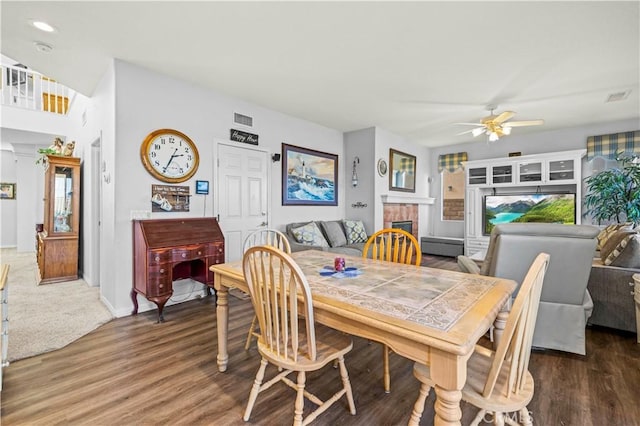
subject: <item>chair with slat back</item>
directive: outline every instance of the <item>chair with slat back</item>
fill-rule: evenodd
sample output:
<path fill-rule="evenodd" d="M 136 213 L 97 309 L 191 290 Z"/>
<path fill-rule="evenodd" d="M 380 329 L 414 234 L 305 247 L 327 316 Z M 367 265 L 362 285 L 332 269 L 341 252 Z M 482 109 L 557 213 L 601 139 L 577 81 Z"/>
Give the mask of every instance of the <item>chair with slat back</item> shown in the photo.
<path fill-rule="evenodd" d="M 282 251 L 270 246 L 256 246 L 248 249 L 243 256 L 243 272 L 250 291 L 252 301 L 259 323 L 258 350 L 262 357 L 261 363 L 251 390 L 246 410 L 243 419 L 248 421 L 259 393 L 269 388 L 278 381 L 282 381 L 297 391 L 294 412 L 294 425 L 308 424 L 345 394 L 352 416 L 356 413 L 350 384 L 343 356 L 353 348 L 350 337 L 327 327 L 315 324 L 311 291 L 306 278 L 300 268 L 290 256 Z M 335 360 L 338 364 L 343 388 L 324 402 L 305 389 L 306 372 L 318 370 Z M 275 377 L 263 384 L 264 374 L 269 362 L 282 370 Z M 319 406 L 303 419 L 304 398 Z M 298 373 L 296 383 L 286 377 L 294 371 Z"/>
<path fill-rule="evenodd" d="M 286 236 L 282 232 L 272 229 L 261 229 L 255 231 L 248 235 L 243 244 L 243 254 L 250 247 L 262 245 L 273 246 L 287 253 L 291 253 L 290 244 Z M 251 344 L 252 338 L 258 336 L 257 328 L 257 317 L 254 316 L 247 335 L 245 346 L 245 350 L 249 349 Z"/>
<path fill-rule="evenodd" d="M 524 425 L 532 425 L 532 420 L 526 406 L 531 401 L 534 391 L 534 382 L 528 368 L 534 331 L 542 287 L 550 256 L 541 252 L 535 259 L 523 281 L 509 314 L 502 338 L 495 351 L 477 345 L 467 364 L 467 380 L 462 390 L 462 399 L 481 409 L 471 424 L 476 425 L 487 418 L 487 413 L 491 413 L 495 424 L 519 424 L 504 413 L 516 412 L 516 418 Z M 418 425 L 429 389 L 434 386 L 428 365 L 416 363 L 414 367 L 414 374 L 421 383 L 421 388 L 409 422 L 410 425 Z"/>
<path fill-rule="evenodd" d="M 364 247 L 363 252 L 363 258 L 370 258 L 397 263 L 421 265 L 421 258 L 422 254 L 417 239 L 411 234 L 401 229 L 387 228 L 376 232 L 369 238 Z M 390 393 L 390 388 L 389 353 L 389 349 L 387 345 L 383 345 L 383 380 L 385 393 Z"/>

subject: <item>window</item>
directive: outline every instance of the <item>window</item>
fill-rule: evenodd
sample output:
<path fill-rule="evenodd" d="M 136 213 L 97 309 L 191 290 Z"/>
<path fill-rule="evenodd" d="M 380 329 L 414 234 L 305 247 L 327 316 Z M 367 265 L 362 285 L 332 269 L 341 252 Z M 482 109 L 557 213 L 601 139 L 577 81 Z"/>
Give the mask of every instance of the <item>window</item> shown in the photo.
<path fill-rule="evenodd" d="M 442 220 L 457 221 L 464 221 L 464 203 L 465 181 L 465 174 L 463 168 L 459 168 L 452 172 L 446 169 L 442 170 L 441 174 L 442 190 Z"/>

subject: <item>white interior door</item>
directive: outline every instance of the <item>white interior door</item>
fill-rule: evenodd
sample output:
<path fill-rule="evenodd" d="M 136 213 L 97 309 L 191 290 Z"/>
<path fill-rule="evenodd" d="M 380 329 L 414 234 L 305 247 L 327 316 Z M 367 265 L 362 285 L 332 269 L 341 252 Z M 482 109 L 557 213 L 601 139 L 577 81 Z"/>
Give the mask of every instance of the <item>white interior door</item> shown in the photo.
<path fill-rule="evenodd" d="M 225 260 L 229 262 L 241 259 L 243 242 L 247 235 L 257 229 L 268 227 L 269 220 L 268 201 L 268 152 L 257 149 L 219 143 L 217 159 L 218 166 L 217 191 L 217 206 L 219 223 L 225 238 Z"/>

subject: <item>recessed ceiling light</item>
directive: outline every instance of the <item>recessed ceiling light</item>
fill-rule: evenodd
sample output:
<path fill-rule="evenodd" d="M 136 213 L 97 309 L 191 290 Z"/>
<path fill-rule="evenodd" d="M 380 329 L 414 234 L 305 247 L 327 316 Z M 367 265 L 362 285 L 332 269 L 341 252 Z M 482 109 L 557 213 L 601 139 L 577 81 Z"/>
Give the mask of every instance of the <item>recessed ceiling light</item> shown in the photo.
<path fill-rule="evenodd" d="M 37 50 L 42 53 L 50 53 L 53 49 L 53 47 L 47 44 L 40 42 L 35 42 L 34 44 Z"/>
<path fill-rule="evenodd" d="M 54 32 L 55 28 L 49 24 L 43 21 L 34 21 L 33 20 L 32 25 L 38 29 L 45 32 Z"/>

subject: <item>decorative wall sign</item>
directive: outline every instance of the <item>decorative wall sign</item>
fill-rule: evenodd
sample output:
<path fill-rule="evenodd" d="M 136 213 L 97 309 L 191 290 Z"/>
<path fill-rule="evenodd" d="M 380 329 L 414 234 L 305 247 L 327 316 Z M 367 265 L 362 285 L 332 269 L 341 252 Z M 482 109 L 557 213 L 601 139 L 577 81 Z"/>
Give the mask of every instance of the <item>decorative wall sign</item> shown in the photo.
<path fill-rule="evenodd" d="M 507 156 L 512 157 L 517 157 L 522 155 L 521 152 L 511 152 L 507 154 L 509 155 Z"/>
<path fill-rule="evenodd" d="M 14 183 L 0 183 L 0 199 L 12 199 L 10 200 L 16 199 L 16 184 Z"/>
<path fill-rule="evenodd" d="M 190 195 L 188 186 L 152 185 L 152 195 L 151 199 L 152 203 L 152 212 L 189 212 L 189 207 Z"/>
<path fill-rule="evenodd" d="M 230 129 L 230 140 L 254 145 L 258 145 L 258 140 L 259 136 L 255 134 L 233 129 Z"/>
<path fill-rule="evenodd" d="M 282 205 L 320 205 L 337 206 L 338 188 L 338 156 L 336 155 L 290 145 L 282 144 Z"/>

